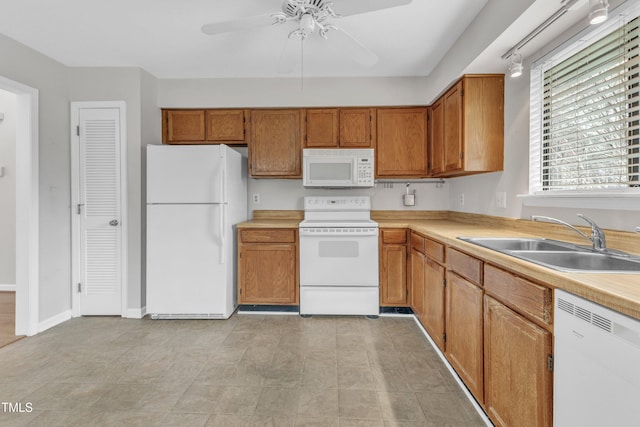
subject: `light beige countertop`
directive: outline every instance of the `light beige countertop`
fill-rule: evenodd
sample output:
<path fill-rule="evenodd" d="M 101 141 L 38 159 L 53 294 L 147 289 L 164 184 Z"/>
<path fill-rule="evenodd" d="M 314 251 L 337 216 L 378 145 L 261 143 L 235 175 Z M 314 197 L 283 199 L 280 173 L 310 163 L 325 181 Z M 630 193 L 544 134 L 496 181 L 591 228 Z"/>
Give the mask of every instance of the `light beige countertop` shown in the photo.
<path fill-rule="evenodd" d="M 421 234 L 484 260 L 489 263 L 539 283 L 565 290 L 640 320 L 640 274 L 594 273 L 566 273 L 541 266 L 460 240 L 459 237 L 543 237 L 583 244 L 589 243 L 576 233 L 560 225 L 541 223 L 525 220 L 441 211 L 408 212 L 404 211 L 372 211 L 372 218 L 379 223 L 380 228 L 408 228 Z M 256 211 L 255 219 L 238 225 L 238 228 L 296 228 L 303 217 L 302 211 Z M 612 230 L 605 230 L 609 247 L 630 252 L 636 254 L 640 254 L 640 235 Z M 590 228 L 577 227 L 588 233 Z"/>
<path fill-rule="evenodd" d="M 304 217 L 304 211 L 268 211 L 254 211 L 254 219 L 236 225 L 237 229 L 250 228 L 293 228 L 297 229 L 300 222 Z"/>

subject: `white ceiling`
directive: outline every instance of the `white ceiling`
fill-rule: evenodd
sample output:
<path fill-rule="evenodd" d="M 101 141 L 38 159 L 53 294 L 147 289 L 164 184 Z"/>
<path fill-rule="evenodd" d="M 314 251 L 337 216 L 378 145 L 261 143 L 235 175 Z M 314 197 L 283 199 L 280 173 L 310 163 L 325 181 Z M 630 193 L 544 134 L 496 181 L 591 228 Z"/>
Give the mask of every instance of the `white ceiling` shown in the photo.
<path fill-rule="evenodd" d="M 237 33 L 208 36 L 199 31 L 203 24 L 277 12 L 281 10 L 281 0 L 119 0 L 99 1 L 77 0 L 0 0 L 0 32 L 68 66 L 111 66 L 140 67 L 159 78 L 278 77 L 287 77 L 276 71 L 287 35 L 295 26 L 294 22 Z M 379 56 L 379 62 L 373 67 L 362 66 L 352 59 L 353 52 L 346 48 L 346 43 L 334 39 L 324 40 L 315 34 L 304 42 L 304 75 L 310 77 L 427 76 L 442 57 L 487 2 L 487 0 L 414 0 L 409 5 L 338 19 L 334 22 Z M 334 0 L 334 11 L 340 13 L 340 4 L 351 0 Z M 299 63 L 290 74 L 298 77 L 301 71 Z"/>

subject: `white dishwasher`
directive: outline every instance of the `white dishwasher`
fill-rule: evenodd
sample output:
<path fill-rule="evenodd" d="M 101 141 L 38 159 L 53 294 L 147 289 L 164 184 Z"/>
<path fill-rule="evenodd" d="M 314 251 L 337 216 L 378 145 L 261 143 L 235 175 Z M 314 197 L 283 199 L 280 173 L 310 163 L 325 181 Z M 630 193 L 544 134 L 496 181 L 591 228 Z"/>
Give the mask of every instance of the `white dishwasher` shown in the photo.
<path fill-rule="evenodd" d="M 640 426 L 640 321 L 563 291 L 555 290 L 554 328 L 554 427 L 620 426 Z"/>

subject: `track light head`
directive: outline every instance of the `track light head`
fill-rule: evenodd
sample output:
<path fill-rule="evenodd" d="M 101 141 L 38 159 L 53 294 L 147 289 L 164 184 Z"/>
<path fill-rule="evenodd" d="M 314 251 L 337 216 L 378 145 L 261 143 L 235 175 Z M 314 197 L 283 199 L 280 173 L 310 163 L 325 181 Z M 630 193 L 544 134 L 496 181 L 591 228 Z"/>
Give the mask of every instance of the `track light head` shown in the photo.
<path fill-rule="evenodd" d="M 599 24 L 607 20 L 608 16 L 608 6 L 609 8 L 608 0 L 589 0 L 589 20 L 590 24 L 594 25 Z"/>
<path fill-rule="evenodd" d="M 523 69 L 522 56 L 518 53 L 516 52 L 511 55 L 511 64 L 509 68 L 510 77 L 515 78 L 520 77 L 523 73 Z"/>

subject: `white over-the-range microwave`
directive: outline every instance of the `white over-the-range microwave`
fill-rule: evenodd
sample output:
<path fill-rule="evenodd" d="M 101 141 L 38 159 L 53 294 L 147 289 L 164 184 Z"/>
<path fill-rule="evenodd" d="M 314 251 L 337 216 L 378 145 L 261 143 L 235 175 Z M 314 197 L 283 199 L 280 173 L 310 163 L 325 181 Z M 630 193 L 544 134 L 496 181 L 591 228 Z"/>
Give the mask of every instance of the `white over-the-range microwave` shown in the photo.
<path fill-rule="evenodd" d="M 308 187 L 374 187 L 374 149 L 303 149 L 303 186 Z"/>

